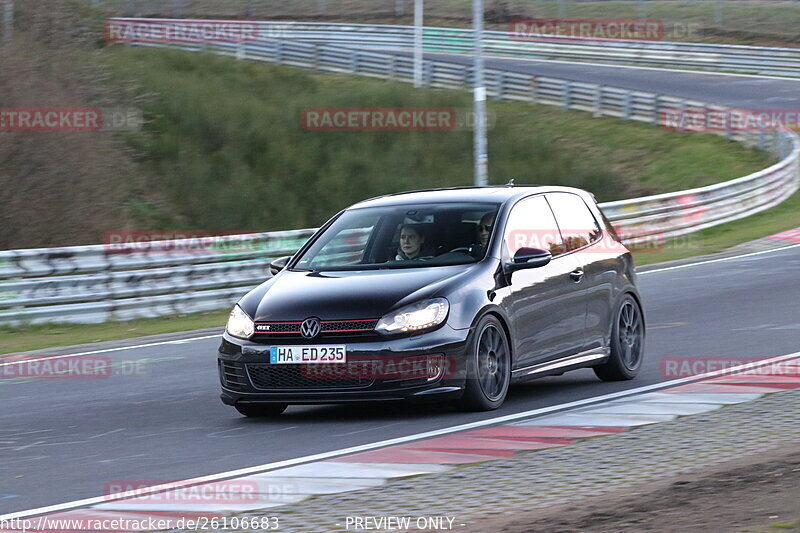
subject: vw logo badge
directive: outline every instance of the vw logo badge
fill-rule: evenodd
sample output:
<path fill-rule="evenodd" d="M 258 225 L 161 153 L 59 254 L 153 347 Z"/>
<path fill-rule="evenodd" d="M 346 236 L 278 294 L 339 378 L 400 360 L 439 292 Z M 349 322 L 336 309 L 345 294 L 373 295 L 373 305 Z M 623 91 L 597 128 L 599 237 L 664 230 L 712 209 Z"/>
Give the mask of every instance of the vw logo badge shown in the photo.
<path fill-rule="evenodd" d="M 309 318 L 302 322 L 300 327 L 300 331 L 301 335 L 305 338 L 314 338 L 320 333 L 321 327 L 319 318 Z"/>

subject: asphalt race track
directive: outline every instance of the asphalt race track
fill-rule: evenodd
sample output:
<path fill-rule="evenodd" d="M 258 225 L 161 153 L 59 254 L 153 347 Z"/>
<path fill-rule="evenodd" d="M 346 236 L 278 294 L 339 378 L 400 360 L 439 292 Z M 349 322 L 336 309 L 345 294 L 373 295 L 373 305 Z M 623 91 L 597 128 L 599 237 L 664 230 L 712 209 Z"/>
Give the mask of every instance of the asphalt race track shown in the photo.
<path fill-rule="evenodd" d="M 248 420 L 220 402 L 216 363 L 217 339 L 190 340 L 105 353 L 124 375 L 101 379 L 0 380 L 0 515 L 104 494 L 104 484 L 121 480 L 167 482 L 310 455 L 568 402 L 664 381 L 678 376 L 662 376 L 661 360 L 673 357 L 741 357 L 759 359 L 796 352 L 800 338 L 800 286 L 797 282 L 800 269 L 800 245 L 782 251 L 643 274 L 639 278 L 649 325 L 645 365 L 636 381 L 603 384 L 589 369 L 514 387 L 503 407 L 496 412 L 463 414 L 443 405 L 421 408 L 399 404 L 293 407 L 275 421 Z M 485 66 L 709 101 L 740 107 L 781 108 L 800 107 L 800 80 L 549 62 L 487 58 Z M 470 61 L 467 57 L 425 54 L 429 57 L 457 62 Z"/>
<path fill-rule="evenodd" d="M 513 387 L 505 406 L 493 413 L 461 413 L 444 406 L 421 408 L 399 404 L 292 407 L 277 421 L 247 420 L 219 401 L 214 339 L 190 340 L 105 353 L 116 363 L 125 363 L 128 374 L 134 361 L 141 365 L 133 375 L 96 379 L 0 380 L 0 397 L 5 408 L 0 413 L 0 514 L 103 495 L 105 483 L 122 480 L 162 482 L 178 480 L 319 453 L 596 396 L 677 378 L 662 373 L 661 360 L 673 357 L 739 357 L 759 359 L 796 352 L 800 335 L 800 287 L 796 281 L 800 266 L 800 245 L 783 250 L 723 261 L 642 273 L 639 278 L 649 325 L 645 366 L 636 381 L 603 384 L 588 369 Z"/>
<path fill-rule="evenodd" d="M 665 69 L 586 64 L 570 62 L 505 59 L 485 56 L 485 68 L 524 73 L 569 80 L 693 99 L 734 107 L 751 108 L 800 108 L 800 79 L 780 78 L 720 73 L 697 72 Z M 434 54 L 426 53 L 423 58 L 462 64 L 472 64 L 471 56 L 448 54 Z M 395 51 L 396 55 L 412 56 L 409 52 Z"/>

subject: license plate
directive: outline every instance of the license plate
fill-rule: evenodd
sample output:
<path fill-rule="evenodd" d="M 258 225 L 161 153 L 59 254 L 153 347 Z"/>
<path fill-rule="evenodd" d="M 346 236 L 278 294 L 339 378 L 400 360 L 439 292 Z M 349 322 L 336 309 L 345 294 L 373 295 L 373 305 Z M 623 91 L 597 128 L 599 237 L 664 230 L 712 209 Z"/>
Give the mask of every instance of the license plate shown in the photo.
<path fill-rule="evenodd" d="M 270 364 L 297 364 L 334 363 L 346 363 L 346 346 L 342 345 L 334 346 L 316 346 L 274 346 L 270 347 Z"/>

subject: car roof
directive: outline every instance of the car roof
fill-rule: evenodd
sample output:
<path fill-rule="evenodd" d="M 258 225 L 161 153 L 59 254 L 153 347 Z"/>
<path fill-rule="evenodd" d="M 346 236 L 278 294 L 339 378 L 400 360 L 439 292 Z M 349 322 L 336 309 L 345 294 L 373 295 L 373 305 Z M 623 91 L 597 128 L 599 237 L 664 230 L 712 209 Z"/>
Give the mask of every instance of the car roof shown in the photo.
<path fill-rule="evenodd" d="M 484 203 L 488 202 L 501 204 L 514 199 L 537 193 L 552 192 L 569 192 L 578 194 L 585 197 L 590 195 L 584 190 L 568 187 L 534 185 L 509 185 L 503 186 L 463 187 L 432 189 L 405 192 L 386 195 L 362 201 L 351 206 L 350 209 L 357 208 L 402 205 L 413 203 L 434 203 L 447 202 Z"/>

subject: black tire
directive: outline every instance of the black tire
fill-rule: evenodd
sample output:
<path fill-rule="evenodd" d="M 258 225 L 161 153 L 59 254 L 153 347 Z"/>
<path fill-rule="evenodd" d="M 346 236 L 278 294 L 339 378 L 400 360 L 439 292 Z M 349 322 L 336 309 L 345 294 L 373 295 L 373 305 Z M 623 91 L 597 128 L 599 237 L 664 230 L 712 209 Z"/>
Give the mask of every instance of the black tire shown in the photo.
<path fill-rule="evenodd" d="M 277 416 L 283 413 L 287 408 L 289 404 L 236 404 L 235 407 L 238 412 L 247 417 L 252 417 L 261 418 Z"/>
<path fill-rule="evenodd" d="M 610 346 L 610 357 L 604 364 L 593 367 L 597 377 L 605 381 L 621 381 L 635 378 L 641 367 L 644 355 L 645 333 L 645 326 L 641 308 L 635 298 L 631 294 L 626 294 L 620 303 L 614 316 Z"/>
<path fill-rule="evenodd" d="M 480 320 L 475 329 L 475 333 L 469 345 L 467 353 L 467 375 L 465 391 L 460 401 L 460 407 L 465 410 L 472 411 L 485 411 L 497 409 L 505 400 L 510 382 L 511 370 L 511 355 L 509 342 L 503 327 L 499 320 L 490 314 Z"/>

